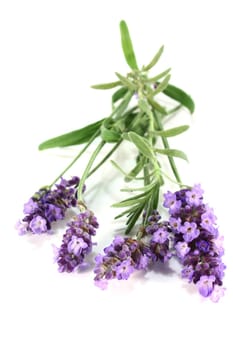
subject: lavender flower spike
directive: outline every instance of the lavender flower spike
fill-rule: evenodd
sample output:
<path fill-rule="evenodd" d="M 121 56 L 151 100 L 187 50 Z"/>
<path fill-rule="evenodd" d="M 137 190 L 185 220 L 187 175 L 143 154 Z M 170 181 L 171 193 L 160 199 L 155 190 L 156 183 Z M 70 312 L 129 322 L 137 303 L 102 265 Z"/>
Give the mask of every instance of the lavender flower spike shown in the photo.
<path fill-rule="evenodd" d="M 72 272 L 86 265 L 85 258 L 92 250 L 93 245 L 92 238 L 96 233 L 96 229 L 98 228 L 98 223 L 96 218 L 92 212 L 88 210 L 84 211 L 75 216 L 72 221 L 67 224 L 67 229 L 65 234 L 64 234 L 61 246 L 55 250 L 55 260 L 57 263 L 59 272 Z"/>
<path fill-rule="evenodd" d="M 226 267 L 223 263 L 221 258 L 224 252 L 223 245 L 223 237 L 219 236 L 218 230 L 216 226 L 216 217 L 212 209 L 207 205 L 203 203 L 203 191 L 200 185 L 196 185 L 191 189 L 183 189 L 174 193 L 169 192 L 165 196 L 164 206 L 169 208 L 170 217 L 169 221 L 174 238 L 174 248 L 176 255 L 184 267 L 181 273 L 182 277 L 195 284 L 200 294 L 204 297 L 209 297 L 212 301 L 216 302 L 224 295 L 225 289 L 222 285 L 222 280 L 224 276 L 224 271 Z M 171 210 L 175 205 L 175 203 L 181 203 L 179 209 Z"/>
<path fill-rule="evenodd" d="M 141 229 L 143 232 L 143 236 L 140 240 L 121 236 L 116 236 L 111 244 L 104 249 L 104 255 L 98 254 L 95 259 L 96 265 L 94 271 L 95 273 L 94 284 L 102 289 L 106 289 L 109 280 L 114 279 L 122 280 L 123 279 L 127 280 L 131 275 L 131 274 L 137 270 L 145 270 L 153 263 L 158 261 L 165 262 L 169 260 L 172 255 L 169 249 L 169 237 L 171 230 L 167 221 L 160 221 L 161 217 L 157 211 L 153 211 L 151 215 L 148 218 L 146 223 Z"/>
<path fill-rule="evenodd" d="M 96 264 L 94 271 L 95 275 L 94 282 L 95 280 L 95 285 L 102 289 L 106 289 L 107 287 L 108 281 L 115 278 L 119 280 L 127 280 L 130 276 L 135 270 L 141 270 L 146 268 L 150 260 L 147 256 L 147 251 L 146 247 L 143 242 L 135 239 L 126 237 L 116 236 L 110 246 L 106 247 L 103 255 L 100 254 L 96 256 L 95 260 Z"/>
<path fill-rule="evenodd" d="M 71 207 L 75 207 L 77 203 L 76 192 L 77 194 L 77 188 L 79 184 L 79 178 L 75 176 L 70 180 L 66 180 L 62 178 L 59 184 L 56 184 L 54 189 L 44 188 L 35 193 L 24 206 L 24 211 L 25 217 L 16 224 L 16 228 L 20 235 L 30 232 L 35 234 L 39 234 L 47 232 L 51 229 L 51 224 L 58 220 L 62 220 L 65 216 L 66 210 Z"/>

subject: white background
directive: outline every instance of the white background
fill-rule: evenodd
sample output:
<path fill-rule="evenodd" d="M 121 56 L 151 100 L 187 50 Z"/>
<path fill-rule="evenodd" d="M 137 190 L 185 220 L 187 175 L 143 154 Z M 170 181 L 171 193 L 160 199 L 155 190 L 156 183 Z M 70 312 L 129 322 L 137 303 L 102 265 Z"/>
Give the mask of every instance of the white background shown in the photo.
<path fill-rule="evenodd" d="M 100 348 L 104 349 L 163 348 L 191 349 L 218 348 L 230 349 L 230 323 L 227 319 L 232 310 L 232 108 L 232 33 L 233 29 L 231 1 L 171 1 L 103 1 L 64 1 L 40 0 L 22 1 L 1 0 L 0 5 L 0 48 L 1 184 L 1 262 L 0 317 L 2 321 L 0 343 L 0 349 L 83 349 Z M 76 153 L 78 149 L 54 150 L 40 153 L 37 149 L 38 144 L 45 139 L 67 132 L 108 115 L 110 111 L 110 93 L 91 90 L 89 85 L 115 80 L 114 72 L 128 73 L 121 50 L 118 24 L 122 18 L 128 23 L 140 65 L 147 64 L 161 44 L 165 44 L 165 51 L 158 69 L 172 67 L 172 82 L 189 92 L 196 101 L 196 112 L 191 118 L 187 112 L 183 113 L 181 119 L 192 126 L 187 134 L 178 138 L 174 143 L 188 154 L 190 163 L 178 162 L 185 184 L 201 183 L 205 191 L 206 200 L 215 208 L 220 229 L 225 238 L 226 254 L 224 260 L 228 266 L 225 282 L 227 289 L 226 297 L 217 304 L 202 299 L 195 290 L 179 278 L 179 268 L 171 263 L 169 271 L 155 270 L 143 276 L 137 276 L 128 281 L 112 283 L 107 291 L 103 292 L 94 287 L 91 272 L 75 275 L 59 274 L 53 261 L 52 243 L 58 243 L 62 236 L 62 228 L 57 236 L 18 237 L 13 225 L 22 214 L 23 203 L 41 186 L 48 184 L 59 174 Z M 89 194 L 89 204 L 98 217 L 101 225 L 98 234 L 99 245 L 96 252 L 109 242 L 123 223 L 116 224 L 113 219 L 117 211 L 110 208 L 110 204 L 121 198 L 119 190 L 123 183 L 118 173 L 109 164 L 88 182 Z M 69 174 L 80 174 L 86 160 L 85 156 Z M 127 168 L 126 154 L 117 156 Z"/>

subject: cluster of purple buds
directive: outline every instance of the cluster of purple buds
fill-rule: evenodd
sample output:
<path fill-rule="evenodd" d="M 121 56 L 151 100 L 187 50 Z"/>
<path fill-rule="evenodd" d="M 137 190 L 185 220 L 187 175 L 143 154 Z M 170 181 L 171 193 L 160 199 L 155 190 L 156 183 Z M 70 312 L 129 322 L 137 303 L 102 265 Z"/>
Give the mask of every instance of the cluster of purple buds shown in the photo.
<path fill-rule="evenodd" d="M 222 244 L 224 238 L 220 236 L 216 224 L 216 217 L 212 209 L 207 205 L 203 203 L 203 191 L 199 185 L 195 185 L 192 189 L 183 189 L 174 193 L 168 192 L 165 196 L 164 206 L 169 209 L 170 218 L 169 222 L 173 232 L 175 253 L 184 267 L 182 271 L 182 277 L 188 279 L 189 282 L 193 282 L 197 287 L 200 294 L 205 297 L 209 297 L 212 301 L 217 302 L 221 296 L 223 296 L 225 290 L 222 286 L 222 282 L 225 266 L 221 259 L 224 252 Z"/>
<path fill-rule="evenodd" d="M 148 247 L 149 245 L 148 256 L 151 258 L 152 262 L 160 261 L 164 263 L 168 261 L 172 256 L 170 249 L 170 241 L 171 231 L 170 227 L 169 222 L 165 221 L 160 221 L 161 218 L 158 211 L 154 211 L 147 219 L 147 224 L 145 228 L 145 232 L 146 234 L 145 239 L 150 240 L 147 243 Z"/>
<path fill-rule="evenodd" d="M 85 258 L 92 250 L 93 245 L 92 238 L 96 233 L 96 230 L 99 226 L 96 218 L 92 212 L 87 210 L 78 214 L 67 224 L 67 228 L 62 241 L 60 248 L 55 248 L 55 260 L 59 266 L 58 270 L 61 272 L 73 272 L 77 270 L 86 266 Z"/>
<path fill-rule="evenodd" d="M 107 288 L 108 281 L 115 278 L 119 280 L 127 280 L 134 271 L 139 270 L 145 270 L 151 263 L 158 261 L 165 262 L 169 260 L 172 256 L 169 250 L 169 236 L 171 231 L 168 222 L 160 222 L 160 217 L 157 211 L 155 211 L 149 217 L 145 226 L 141 228 L 143 238 L 139 240 L 120 236 L 116 236 L 111 245 L 104 249 L 104 255 L 98 254 L 95 259 L 96 263 L 94 271 L 96 275 L 94 279 L 96 285 L 102 289 Z"/>
<path fill-rule="evenodd" d="M 99 254 L 95 257 L 96 265 L 94 270 L 95 276 L 94 280 L 96 285 L 102 289 L 106 289 L 108 281 L 115 278 L 119 280 L 127 280 L 132 273 L 136 270 L 140 270 L 144 269 L 148 266 L 149 260 L 146 253 L 147 249 L 143 242 L 132 238 L 124 237 L 120 236 L 116 236 L 110 246 L 106 247 L 104 250 L 104 255 Z"/>
<path fill-rule="evenodd" d="M 24 211 L 25 217 L 16 224 L 16 227 L 20 235 L 30 232 L 34 234 L 39 234 L 47 232 L 51 229 L 51 223 L 60 220 L 64 219 L 67 208 L 75 207 L 77 203 L 77 188 L 80 181 L 78 177 L 74 176 L 70 180 L 66 180 L 62 178 L 59 184 L 56 184 L 54 189 L 47 188 L 43 188 L 34 194 L 24 206 Z"/>

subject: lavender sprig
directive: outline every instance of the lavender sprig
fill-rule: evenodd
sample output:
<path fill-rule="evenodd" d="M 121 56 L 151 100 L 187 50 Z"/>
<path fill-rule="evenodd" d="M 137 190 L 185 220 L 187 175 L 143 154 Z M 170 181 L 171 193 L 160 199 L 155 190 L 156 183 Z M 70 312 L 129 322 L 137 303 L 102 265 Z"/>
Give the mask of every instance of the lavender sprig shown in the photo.
<path fill-rule="evenodd" d="M 30 232 L 34 234 L 39 234 L 43 233 L 50 232 L 51 228 L 51 224 L 56 221 L 64 219 L 67 208 L 75 207 L 77 204 L 77 188 L 80 181 L 78 177 L 74 176 L 71 180 L 66 180 L 62 178 L 59 184 L 55 184 L 54 188 L 48 187 L 43 188 L 34 194 L 24 206 L 24 213 L 25 215 L 23 219 L 18 221 L 16 227 L 20 235 Z"/>
<path fill-rule="evenodd" d="M 196 185 L 190 189 L 183 189 L 174 193 L 169 192 L 164 195 L 165 199 L 164 206 L 169 209 L 170 218 L 169 220 L 174 237 L 174 245 L 175 253 L 181 263 L 184 267 L 181 273 L 182 277 L 193 283 L 197 286 L 199 292 L 202 296 L 207 297 L 216 302 L 224 293 L 225 288 L 222 287 L 222 280 L 224 276 L 224 271 L 226 267 L 222 261 L 224 250 L 222 245 L 223 241 L 223 237 L 219 235 L 219 232 L 216 225 L 216 217 L 213 210 L 208 205 L 203 203 L 203 191 L 200 185 Z"/>
<path fill-rule="evenodd" d="M 170 259 L 172 255 L 170 251 L 170 237 L 171 230 L 167 221 L 160 221 L 161 218 L 157 211 L 154 211 L 148 219 L 146 226 L 140 228 L 140 232 L 143 236 L 141 239 L 118 236 L 116 236 L 111 244 L 104 249 L 104 255 L 98 254 L 95 259 L 96 263 L 94 271 L 95 273 L 94 284 L 102 289 L 107 289 L 108 281 L 112 279 L 127 280 L 134 271 L 139 270 L 146 270 L 154 263 L 158 261 L 165 263 Z"/>
<path fill-rule="evenodd" d="M 67 228 L 62 240 L 61 248 L 54 248 L 55 252 L 55 260 L 59 267 L 59 272 L 73 272 L 77 270 L 86 266 L 87 264 L 85 260 L 86 256 L 92 252 L 93 245 L 92 238 L 96 233 L 96 229 L 97 229 L 99 225 L 97 219 L 91 211 L 87 210 L 78 214 L 67 224 Z"/>
<path fill-rule="evenodd" d="M 149 259 L 146 253 L 147 251 L 145 245 L 141 242 L 135 239 L 129 238 L 125 238 L 120 236 L 116 236 L 111 245 L 104 249 L 104 255 L 98 254 L 95 259 L 96 265 L 94 271 L 96 275 L 94 280 L 96 285 L 102 289 L 106 289 L 108 281 L 115 278 L 119 280 L 127 280 L 132 273 L 137 270 L 145 269 L 149 263 Z"/>

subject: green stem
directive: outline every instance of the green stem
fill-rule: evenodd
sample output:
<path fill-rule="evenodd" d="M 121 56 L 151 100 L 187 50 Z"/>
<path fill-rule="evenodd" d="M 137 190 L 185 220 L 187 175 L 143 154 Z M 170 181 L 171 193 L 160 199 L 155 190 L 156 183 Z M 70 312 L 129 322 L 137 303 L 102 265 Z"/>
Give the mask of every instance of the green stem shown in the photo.
<path fill-rule="evenodd" d="M 92 166 L 98 154 L 104 145 L 106 143 L 103 141 L 101 141 L 91 156 L 85 170 L 84 171 L 80 180 L 78 188 L 78 198 L 81 203 L 83 202 L 83 198 L 82 193 L 83 195 L 83 189 L 84 185 L 89 173 Z"/>
<path fill-rule="evenodd" d="M 175 162 L 173 158 L 174 157 L 168 156 L 168 158 L 171 168 L 176 179 L 177 183 L 181 184 L 181 179 L 178 172 Z M 157 113 L 154 112 L 154 117 L 158 127 L 161 132 L 163 129 L 163 127 L 159 117 L 158 117 Z M 162 138 L 162 142 L 164 146 L 165 149 L 170 149 L 170 147 L 166 137 L 160 137 Z"/>
<path fill-rule="evenodd" d="M 180 182 L 177 182 L 177 181 L 173 179 L 165 173 L 166 172 L 160 171 L 163 173 L 164 177 L 165 177 L 171 182 L 177 185 L 181 188 L 184 187 L 184 188 L 188 188 L 191 186 L 187 185 L 186 185 Z"/>
<path fill-rule="evenodd" d="M 149 115 L 148 113 L 149 119 L 148 135 L 148 139 L 152 147 L 153 147 L 153 137 L 155 126 L 154 120 L 154 116 L 152 112 Z M 163 179 L 161 173 L 161 168 L 156 158 L 157 157 L 155 157 L 150 160 L 153 165 L 153 166 L 155 170 L 155 174 L 157 178 L 158 176 L 158 181 L 159 185 L 162 185 L 163 183 Z"/>
<path fill-rule="evenodd" d="M 77 155 L 72 161 L 60 174 L 51 184 L 49 187 L 50 188 L 67 172 L 73 165 L 81 156 L 91 144 L 98 135 L 99 133 L 99 129 L 97 132 L 93 134 L 93 135 L 89 141 Z"/>
<path fill-rule="evenodd" d="M 107 160 L 115 151 L 120 145 L 122 142 L 122 140 L 119 141 L 119 142 L 115 144 L 115 145 L 102 160 L 103 161 L 100 161 L 94 169 L 90 172 L 89 173 L 87 177 L 87 178 L 91 176 L 94 172 L 98 170 L 98 168 L 104 164 Z"/>
<path fill-rule="evenodd" d="M 148 162 L 145 163 L 147 164 L 145 164 L 143 169 L 144 177 L 144 186 L 146 186 L 150 184 L 150 176 L 148 168 Z"/>

